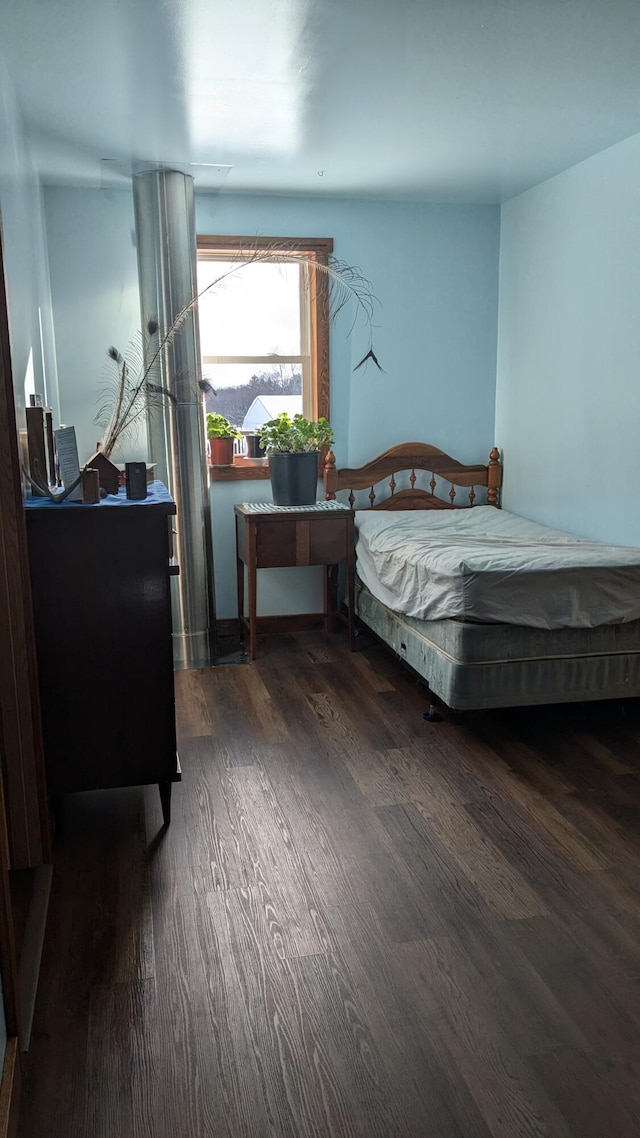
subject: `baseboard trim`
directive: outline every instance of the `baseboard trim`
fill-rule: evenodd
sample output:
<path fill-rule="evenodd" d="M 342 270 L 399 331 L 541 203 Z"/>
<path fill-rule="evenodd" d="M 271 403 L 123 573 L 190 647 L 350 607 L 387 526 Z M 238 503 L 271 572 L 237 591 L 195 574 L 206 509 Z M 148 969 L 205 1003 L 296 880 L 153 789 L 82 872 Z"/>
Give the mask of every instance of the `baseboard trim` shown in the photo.
<path fill-rule="evenodd" d="M 222 619 L 216 620 L 216 632 L 218 636 L 225 637 L 237 636 L 240 631 L 240 625 L 237 618 L 226 618 Z"/>
<path fill-rule="evenodd" d="M 10 1036 L 6 1043 L 0 1088 L 0 1138 L 17 1138 L 22 1084 L 22 1074 L 17 1036 Z"/>
<path fill-rule="evenodd" d="M 307 631 L 323 627 L 325 617 L 321 614 L 288 614 L 275 616 L 258 616 L 257 621 L 257 633 L 285 633 L 297 631 Z"/>
<path fill-rule="evenodd" d="M 323 627 L 325 618 L 323 614 L 311 613 L 296 614 L 268 615 L 257 617 L 256 625 L 258 633 L 284 633 L 298 631 L 308 631 Z M 223 636 L 239 635 L 242 630 L 246 628 L 246 623 L 241 624 L 237 618 L 227 618 L 216 621 L 216 630 L 218 635 Z"/>

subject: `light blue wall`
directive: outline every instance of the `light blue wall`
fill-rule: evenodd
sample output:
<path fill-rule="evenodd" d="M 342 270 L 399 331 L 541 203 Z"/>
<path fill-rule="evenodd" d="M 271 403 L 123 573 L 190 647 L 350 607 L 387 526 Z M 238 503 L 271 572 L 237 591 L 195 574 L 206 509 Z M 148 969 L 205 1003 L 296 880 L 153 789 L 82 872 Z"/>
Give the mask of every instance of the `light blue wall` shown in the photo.
<path fill-rule="evenodd" d="M 584 162 L 507 203 L 502 211 L 496 425 L 496 441 L 504 450 L 505 474 L 504 507 L 534 519 L 602 540 L 640 545 L 640 512 L 638 505 L 640 458 L 640 134 Z"/>
<path fill-rule="evenodd" d="M 140 333 L 140 314 L 132 191 L 76 189 L 46 187 L 44 195 L 60 392 L 61 421 L 75 426 L 80 460 L 84 461 L 94 453 L 102 429 L 94 421 L 100 402 L 100 392 L 114 372 L 108 365 L 106 351 L 112 344 L 124 352 Z M 143 430 L 139 440 L 131 440 L 116 459 L 146 458 L 146 438 Z"/>
<path fill-rule="evenodd" d="M 367 328 L 361 323 L 348 335 L 352 313 L 341 314 L 331 335 L 331 419 L 336 438 L 334 449 L 339 465 L 358 465 L 392 445 L 412 439 L 431 442 L 466 462 L 482 461 L 493 443 L 499 232 L 499 208 L 325 199 L 196 195 L 196 217 L 198 233 L 333 237 L 336 258 L 358 266 L 371 282 L 379 304 L 373 342 L 385 374 L 370 365 L 354 373 L 353 368 L 369 347 Z M 212 485 L 217 610 L 219 618 L 235 615 L 233 502 L 270 499 L 269 483 Z M 258 605 L 262 613 L 312 611 L 320 608 L 320 577 L 309 572 L 272 570 L 260 573 Z"/>
<path fill-rule="evenodd" d="M 196 195 L 196 218 L 199 233 L 333 237 L 335 257 L 358 266 L 369 279 L 379 302 L 374 343 L 385 373 L 381 374 L 370 364 L 353 374 L 352 368 L 370 347 L 363 323 L 347 336 L 352 313 L 342 313 L 331 334 L 331 416 L 336 434 L 335 451 L 340 465 L 361 463 L 387 447 L 412 438 L 428 441 L 466 461 L 477 461 L 491 445 L 494 415 L 499 232 L 499 207 L 420 204 L 342 199 Z"/>
<path fill-rule="evenodd" d="M 41 191 L 28 148 L 22 121 L 8 74 L 0 57 L 0 213 L 10 329 L 12 365 L 16 405 L 19 412 L 25 406 L 25 387 L 45 395 L 56 413 L 58 409 L 57 382 L 45 235 Z"/>
<path fill-rule="evenodd" d="M 314 198 L 242 197 L 196 194 L 196 220 L 199 233 L 333 237 L 336 257 L 358 266 L 370 280 L 380 303 L 373 342 L 386 372 L 380 374 L 370 365 L 353 374 L 353 366 L 369 348 L 368 333 L 362 323 L 348 336 L 352 313 L 342 313 L 331 333 L 331 418 L 336 434 L 335 451 L 340 465 L 360 463 L 393 444 L 415 438 L 431 442 L 465 461 L 482 461 L 493 443 L 499 237 L 498 207 L 449 206 Z M 133 208 L 131 191 L 46 189 L 45 201 L 63 419 L 77 426 L 81 454 L 89 453 L 98 437 L 93 423 L 108 345 L 125 345 L 139 326 L 136 256 L 133 241 Z M 269 497 L 269 483 L 214 484 L 211 495 L 216 569 L 217 612 L 220 618 L 235 615 L 233 502 Z M 318 606 L 317 574 L 273 571 L 260 583 L 261 612 L 307 611 Z"/>

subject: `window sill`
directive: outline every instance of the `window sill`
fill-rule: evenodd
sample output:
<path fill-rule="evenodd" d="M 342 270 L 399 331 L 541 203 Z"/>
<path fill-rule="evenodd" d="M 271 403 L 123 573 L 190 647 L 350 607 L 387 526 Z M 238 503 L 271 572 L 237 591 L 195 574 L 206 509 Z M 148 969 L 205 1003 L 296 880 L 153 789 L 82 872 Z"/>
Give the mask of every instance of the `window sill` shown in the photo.
<path fill-rule="evenodd" d="M 269 467 L 266 459 L 256 460 L 248 460 L 236 455 L 232 465 L 224 466 L 217 466 L 210 463 L 209 468 L 210 482 L 221 482 L 247 480 L 269 480 Z"/>

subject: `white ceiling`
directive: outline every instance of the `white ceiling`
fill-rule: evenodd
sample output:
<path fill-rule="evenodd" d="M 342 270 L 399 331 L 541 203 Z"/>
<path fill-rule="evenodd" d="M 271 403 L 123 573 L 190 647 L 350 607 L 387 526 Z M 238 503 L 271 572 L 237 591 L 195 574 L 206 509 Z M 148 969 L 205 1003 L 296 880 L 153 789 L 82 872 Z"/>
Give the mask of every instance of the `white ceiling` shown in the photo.
<path fill-rule="evenodd" d="M 640 0 L 3 0 L 0 16 L 0 53 L 16 90 L 44 181 L 93 186 L 118 184 L 139 167 L 158 164 L 190 170 L 199 188 L 224 186 L 224 192 L 312 193 L 483 202 L 501 201 L 640 130 Z"/>

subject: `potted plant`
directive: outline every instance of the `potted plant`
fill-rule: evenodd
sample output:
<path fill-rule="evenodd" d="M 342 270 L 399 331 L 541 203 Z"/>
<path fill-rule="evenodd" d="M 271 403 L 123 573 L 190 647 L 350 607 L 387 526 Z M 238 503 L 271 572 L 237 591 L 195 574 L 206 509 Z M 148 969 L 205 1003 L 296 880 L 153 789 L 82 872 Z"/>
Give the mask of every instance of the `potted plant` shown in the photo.
<path fill-rule="evenodd" d="M 274 504 L 298 506 L 316 503 L 319 454 L 322 448 L 332 445 L 334 437 L 331 426 L 324 417 L 314 422 L 297 413 L 292 418 L 285 411 L 262 426 L 260 446 L 267 452 Z"/>
<path fill-rule="evenodd" d="M 211 459 L 214 465 L 231 465 L 233 461 L 233 448 L 234 440 L 241 437 L 241 432 L 234 427 L 226 417 L 218 413 L 209 412 L 206 416 L 206 423 L 207 435 L 209 442 Z"/>
<path fill-rule="evenodd" d="M 255 460 L 256 459 L 264 460 L 264 455 L 260 445 L 260 434 L 252 431 L 244 434 L 247 458 Z"/>

